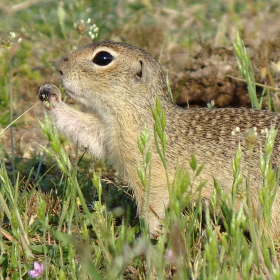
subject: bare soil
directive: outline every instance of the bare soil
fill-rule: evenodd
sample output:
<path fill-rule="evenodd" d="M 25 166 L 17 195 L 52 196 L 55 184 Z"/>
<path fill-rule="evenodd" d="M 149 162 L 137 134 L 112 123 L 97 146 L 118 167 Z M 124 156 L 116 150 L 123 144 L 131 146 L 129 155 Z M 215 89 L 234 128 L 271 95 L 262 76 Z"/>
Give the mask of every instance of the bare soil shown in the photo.
<path fill-rule="evenodd" d="M 214 37 L 208 38 L 199 35 L 203 28 L 194 16 L 198 5 L 180 12 L 188 19 L 182 26 L 176 20 L 176 12 L 162 8 L 161 12 L 157 16 L 157 22 L 150 26 L 143 23 L 148 20 L 143 16 L 136 26 L 115 31 L 113 38 L 125 40 L 145 49 L 158 59 L 168 72 L 170 84 L 175 100 L 179 106 L 204 107 L 213 99 L 217 107 L 251 107 L 245 82 L 231 77 L 241 78 L 238 68 L 233 46 L 238 26 L 242 26 L 241 34 L 252 62 L 257 82 L 261 84 L 267 84 L 278 88 L 278 82 L 275 71 L 275 65 L 280 59 L 280 31 L 278 27 L 280 23 L 277 11 L 265 10 L 261 13 L 255 13 L 253 7 L 241 15 L 240 22 L 234 19 L 234 15 L 224 15 L 219 21 L 213 18 L 207 23 L 213 26 Z M 172 32 L 180 30 L 175 36 L 179 42 L 175 42 L 166 35 L 167 31 Z M 198 33 L 186 43 L 185 38 L 192 28 Z M 277 108 L 279 104 L 277 94 L 273 96 Z M 262 92 L 262 87 L 257 87 L 258 94 Z"/>

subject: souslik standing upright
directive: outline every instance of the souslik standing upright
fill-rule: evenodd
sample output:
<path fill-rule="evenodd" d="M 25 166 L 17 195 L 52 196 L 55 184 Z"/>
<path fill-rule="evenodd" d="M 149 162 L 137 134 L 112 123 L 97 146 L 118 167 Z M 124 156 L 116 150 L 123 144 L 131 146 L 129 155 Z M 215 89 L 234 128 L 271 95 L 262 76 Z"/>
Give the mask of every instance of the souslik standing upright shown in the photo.
<path fill-rule="evenodd" d="M 144 51 L 128 44 L 106 41 L 97 43 L 93 43 L 63 57 L 56 62 L 56 68 L 61 75 L 63 85 L 70 96 L 83 104 L 91 110 L 90 114 L 75 110 L 61 101 L 59 89 L 53 85 L 47 84 L 40 88 L 39 97 L 43 102 L 45 107 L 52 112 L 58 130 L 62 132 L 70 139 L 98 159 L 107 159 L 128 181 L 134 192 L 138 208 L 139 215 L 145 216 L 145 193 L 137 173 L 137 163 L 142 162 L 142 157 L 138 148 L 137 139 L 145 125 L 152 134 L 154 126 L 154 121 L 150 107 L 155 107 L 157 95 L 159 97 L 162 107 L 166 114 L 166 157 L 169 175 L 171 183 L 174 177 L 176 167 L 188 169 L 191 156 L 194 152 L 199 164 L 205 163 L 200 177 L 207 182 L 202 191 L 202 197 L 207 200 L 213 196 L 213 179 L 217 180 L 225 192 L 230 194 L 233 182 L 232 161 L 235 155 L 238 141 L 237 137 L 231 136 L 231 132 L 238 126 L 243 134 L 246 129 L 254 127 L 259 131 L 274 124 L 277 128 L 280 120 L 278 114 L 267 111 L 258 111 L 250 109 L 182 109 L 172 102 L 169 96 L 166 81 L 166 77 L 159 63 Z M 150 144 L 153 151 L 151 162 L 152 170 L 150 196 L 149 202 L 151 207 L 160 218 L 164 218 L 165 209 L 169 204 L 169 196 L 164 168 L 160 159 L 156 152 L 155 144 L 151 137 Z M 250 189 L 251 198 L 255 213 L 259 213 L 259 202 L 258 193 L 263 184 L 259 166 L 259 146 L 256 146 L 251 160 Z M 272 210 L 272 227 L 275 238 L 280 235 L 280 229 L 278 225 L 280 209 L 280 196 L 278 190 Z M 148 212 L 150 233 L 155 236 L 160 223 L 154 213 Z M 280 138 L 278 134 L 275 142 L 273 162 L 278 165 L 280 161 Z M 246 160 L 248 149 L 245 144 L 241 143 L 244 154 L 241 164 L 243 175 L 247 174 L 249 164 Z"/>

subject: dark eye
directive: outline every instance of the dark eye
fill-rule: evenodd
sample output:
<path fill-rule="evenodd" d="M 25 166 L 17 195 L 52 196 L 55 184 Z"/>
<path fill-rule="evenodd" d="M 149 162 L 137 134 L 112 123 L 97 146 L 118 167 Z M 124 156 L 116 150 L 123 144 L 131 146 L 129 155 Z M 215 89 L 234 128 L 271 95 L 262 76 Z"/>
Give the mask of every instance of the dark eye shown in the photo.
<path fill-rule="evenodd" d="M 94 63 L 100 66 L 105 66 L 109 64 L 114 58 L 111 54 L 105 51 L 102 51 L 98 53 L 94 56 L 93 60 L 93 64 Z"/>

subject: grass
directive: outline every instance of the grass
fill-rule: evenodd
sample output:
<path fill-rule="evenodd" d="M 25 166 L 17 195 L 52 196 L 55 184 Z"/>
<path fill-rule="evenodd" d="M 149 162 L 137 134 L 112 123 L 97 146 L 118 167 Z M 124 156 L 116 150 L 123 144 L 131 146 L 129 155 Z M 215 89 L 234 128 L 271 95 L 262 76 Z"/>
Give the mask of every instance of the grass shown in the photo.
<path fill-rule="evenodd" d="M 272 279 L 280 278 L 276 252 L 270 237 L 270 212 L 278 181 L 270 163 L 272 149 L 276 131 L 272 129 L 266 136 L 265 154 L 261 156 L 261 169 L 264 175 L 264 188 L 260 196 L 262 204 L 262 215 L 266 225 L 258 226 L 254 223 L 251 210 L 245 195 L 239 211 L 233 211 L 234 201 L 238 193 L 237 186 L 242 179 L 239 166 L 242 155 L 240 147 L 233 162 L 234 182 L 232 195 L 229 199 L 215 182 L 215 193 L 211 201 L 211 208 L 217 209 L 216 214 L 211 217 L 208 208 L 203 216 L 203 204 L 201 198 L 194 206 L 190 190 L 194 181 L 198 179 L 203 166 L 198 166 L 194 155 L 189 165 L 195 174 L 194 178 L 179 170 L 171 189 L 176 190 L 170 193 L 171 200 L 166 219 L 163 223 L 166 230 L 157 240 L 150 240 L 145 220 L 141 220 L 139 224 L 133 227 L 129 226 L 127 217 L 123 216 L 124 210 L 119 208 L 109 212 L 102 200 L 102 183 L 98 174 L 93 171 L 91 181 L 97 193 L 97 199 L 91 209 L 87 205 L 82 191 L 83 187 L 78 180 L 79 165 L 71 163 L 60 141 L 58 134 L 47 117 L 41 125 L 42 131 L 50 144 L 50 148 L 44 148 L 47 155 L 54 160 L 61 173 L 61 179 L 57 184 L 62 191 L 62 195 L 54 198 L 51 194 L 44 194 L 38 188 L 45 175 L 36 182 L 31 190 L 26 187 L 32 182 L 33 171 L 22 182 L 18 177 L 15 186 L 11 183 L 4 164 L 2 164 L 0 173 L 1 183 L 0 201 L 2 206 L 1 233 L 1 257 L 2 279 L 25 279 L 35 260 L 45 265 L 44 279 L 155 279 L 163 279 L 175 277 L 177 279 L 209 279 L 264 278 L 269 275 Z M 146 146 L 149 137 L 144 130 L 139 143 L 147 164 L 144 169 L 139 168 L 139 173 L 143 178 L 143 184 L 149 179 L 145 175 L 149 169 L 149 150 Z M 164 150 L 164 125 L 155 135 L 163 145 L 157 149 Z M 161 122 L 164 123 L 163 117 L 159 102 L 154 116 L 161 116 Z M 224 231 L 220 231 L 220 218 L 224 220 Z M 244 233 L 249 228 L 251 241 Z M 182 213 L 187 207 L 188 211 L 183 216 Z M 121 217 L 120 222 L 116 221 Z"/>
<path fill-rule="evenodd" d="M 237 189 L 242 178 L 240 163 L 242 156 L 241 149 L 237 149 L 233 164 L 234 183 L 231 197 L 226 196 L 217 182 L 213 182 L 215 191 L 210 203 L 211 213 L 200 197 L 195 204 L 191 191 L 203 168 L 193 155 L 189 164 L 194 176 L 179 170 L 173 183 L 169 182 L 170 194 L 170 205 L 163 223 L 165 231 L 156 241 L 149 238 L 146 219 L 137 219 L 134 203 L 129 190 L 121 179 L 106 167 L 71 149 L 45 116 L 39 126 L 48 144 L 37 146 L 37 152 L 29 159 L 21 159 L 15 147 L 15 156 L 8 153 L 7 144 L 1 149 L 0 192 L 0 279 L 29 279 L 28 271 L 32 270 L 35 261 L 44 265 L 44 273 L 38 278 L 45 279 L 247 279 L 280 279 L 279 261 L 277 255 L 278 242 L 274 243 L 271 238 L 270 219 L 271 208 L 278 185 L 278 177 L 271 165 L 272 149 L 276 133 L 273 128 L 262 137 L 267 137 L 264 153 L 260 155 L 260 166 L 263 177 L 263 189 L 260 195 L 262 223 L 256 224 L 252 216 L 252 209 L 246 198 L 248 194 Z M 6 34 L 6 48 L 1 51 L 1 110 L 0 125 L 5 128 L 10 122 L 11 104 L 17 116 L 22 113 L 19 103 L 28 109 L 29 105 L 22 103 L 19 94 L 27 90 L 20 85 L 27 85 L 30 80 L 42 84 L 47 71 L 54 72 L 52 61 L 63 52 L 78 47 L 91 40 L 90 28 L 94 22 L 99 28 L 97 38 L 106 38 L 122 26 L 127 27 L 131 23 L 130 12 L 137 13 L 139 17 L 153 14 L 153 5 L 161 5 L 158 1 L 137 1 L 135 5 L 125 6 L 123 18 L 119 19 L 115 13 L 117 2 L 69 1 L 58 7 L 44 2 L 42 7 L 34 6 L 27 10 L 19 11 L 14 19 L 1 22 L 1 32 Z M 153 113 L 156 123 L 154 135 L 149 135 L 145 129 L 139 137 L 138 143 L 145 164 L 138 167 L 138 173 L 147 191 L 146 201 L 149 201 L 150 150 L 147 144 L 150 136 L 156 139 L 158 153 L 165 165 L 165 116 L 158 101 Z M 201 31 L 205 39 L 215 35 L 212 27 L 207 25 L 211 17 L 220 18 L 224 13 L 240 22 L 238 15 L 245 9 L 240 1 L 230 1 L 230 5 L 214 0 L 208 5 L 201 1 L 202 9 L 198 7 L 196 1 L 190 1 L 188 8 L 193 11 L 195 20 L 204 22 L 205 30 Z M 253 71 L 242 41 L 238 38 L 235 48 L 242 75 L 252 90 L 252 106 L 259 109 L 263 104 L 254 90 Z M 181 37 L 183 31 L 178 29 L 165 35 L 171 39 L 194 48 L 198 39 L 196 29 Z M 185 1 L 166 1 L 164 8 L 186 9 Z M 257 11 L 263 9 L 264 1 L 249 2 L 249 10 Z M 233 206 L 237 195 L 243 197 L 239 211 L 234 211 Z M 15 179 L 7 163 L 12 162 L 11 157 L 14 161 Z M 9 87 L 13 85 L 13 99 L 9 103 Z M 78 34 L 73 27 L 73 22 L 80 27 Z M 87 17 L 93 17 L 96 21 L 87 22 Z M 24 124 L 17 121 L 15 129 Z M 10 66 L 8 55 L 12 55 L 12 62 Z M 111 179 L 105 182 L 104 174 Z M 11 36 L 10 32 L 16 32 L 16 37 Z M 269 107 L 274 108 L 271 98 Z M 271 95 L 262 94 L 261 99 Z M 196 191 L 199 198 L 200 191 L 199 187 Z M 183 22 L 183 16 L 177 20 Z M 31 83 L 30 91 L 35 87 Z M 31 55 L 37 58 L 30 60 Z"/>

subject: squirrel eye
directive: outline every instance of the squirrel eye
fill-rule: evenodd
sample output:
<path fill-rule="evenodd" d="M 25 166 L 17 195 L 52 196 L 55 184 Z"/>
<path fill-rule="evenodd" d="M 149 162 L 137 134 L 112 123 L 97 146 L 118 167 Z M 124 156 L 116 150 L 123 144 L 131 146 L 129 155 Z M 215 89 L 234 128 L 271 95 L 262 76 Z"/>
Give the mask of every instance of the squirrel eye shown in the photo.
<path fill-rule="evenodd" d="M 110 53 L 105 51 L 102 51 L 98 53 L 94 56 L 93 60 L 93 64 L 94 63 L 100 66 L 105 66 L 111 63 L 111 62 L 114 58 Z"/>

